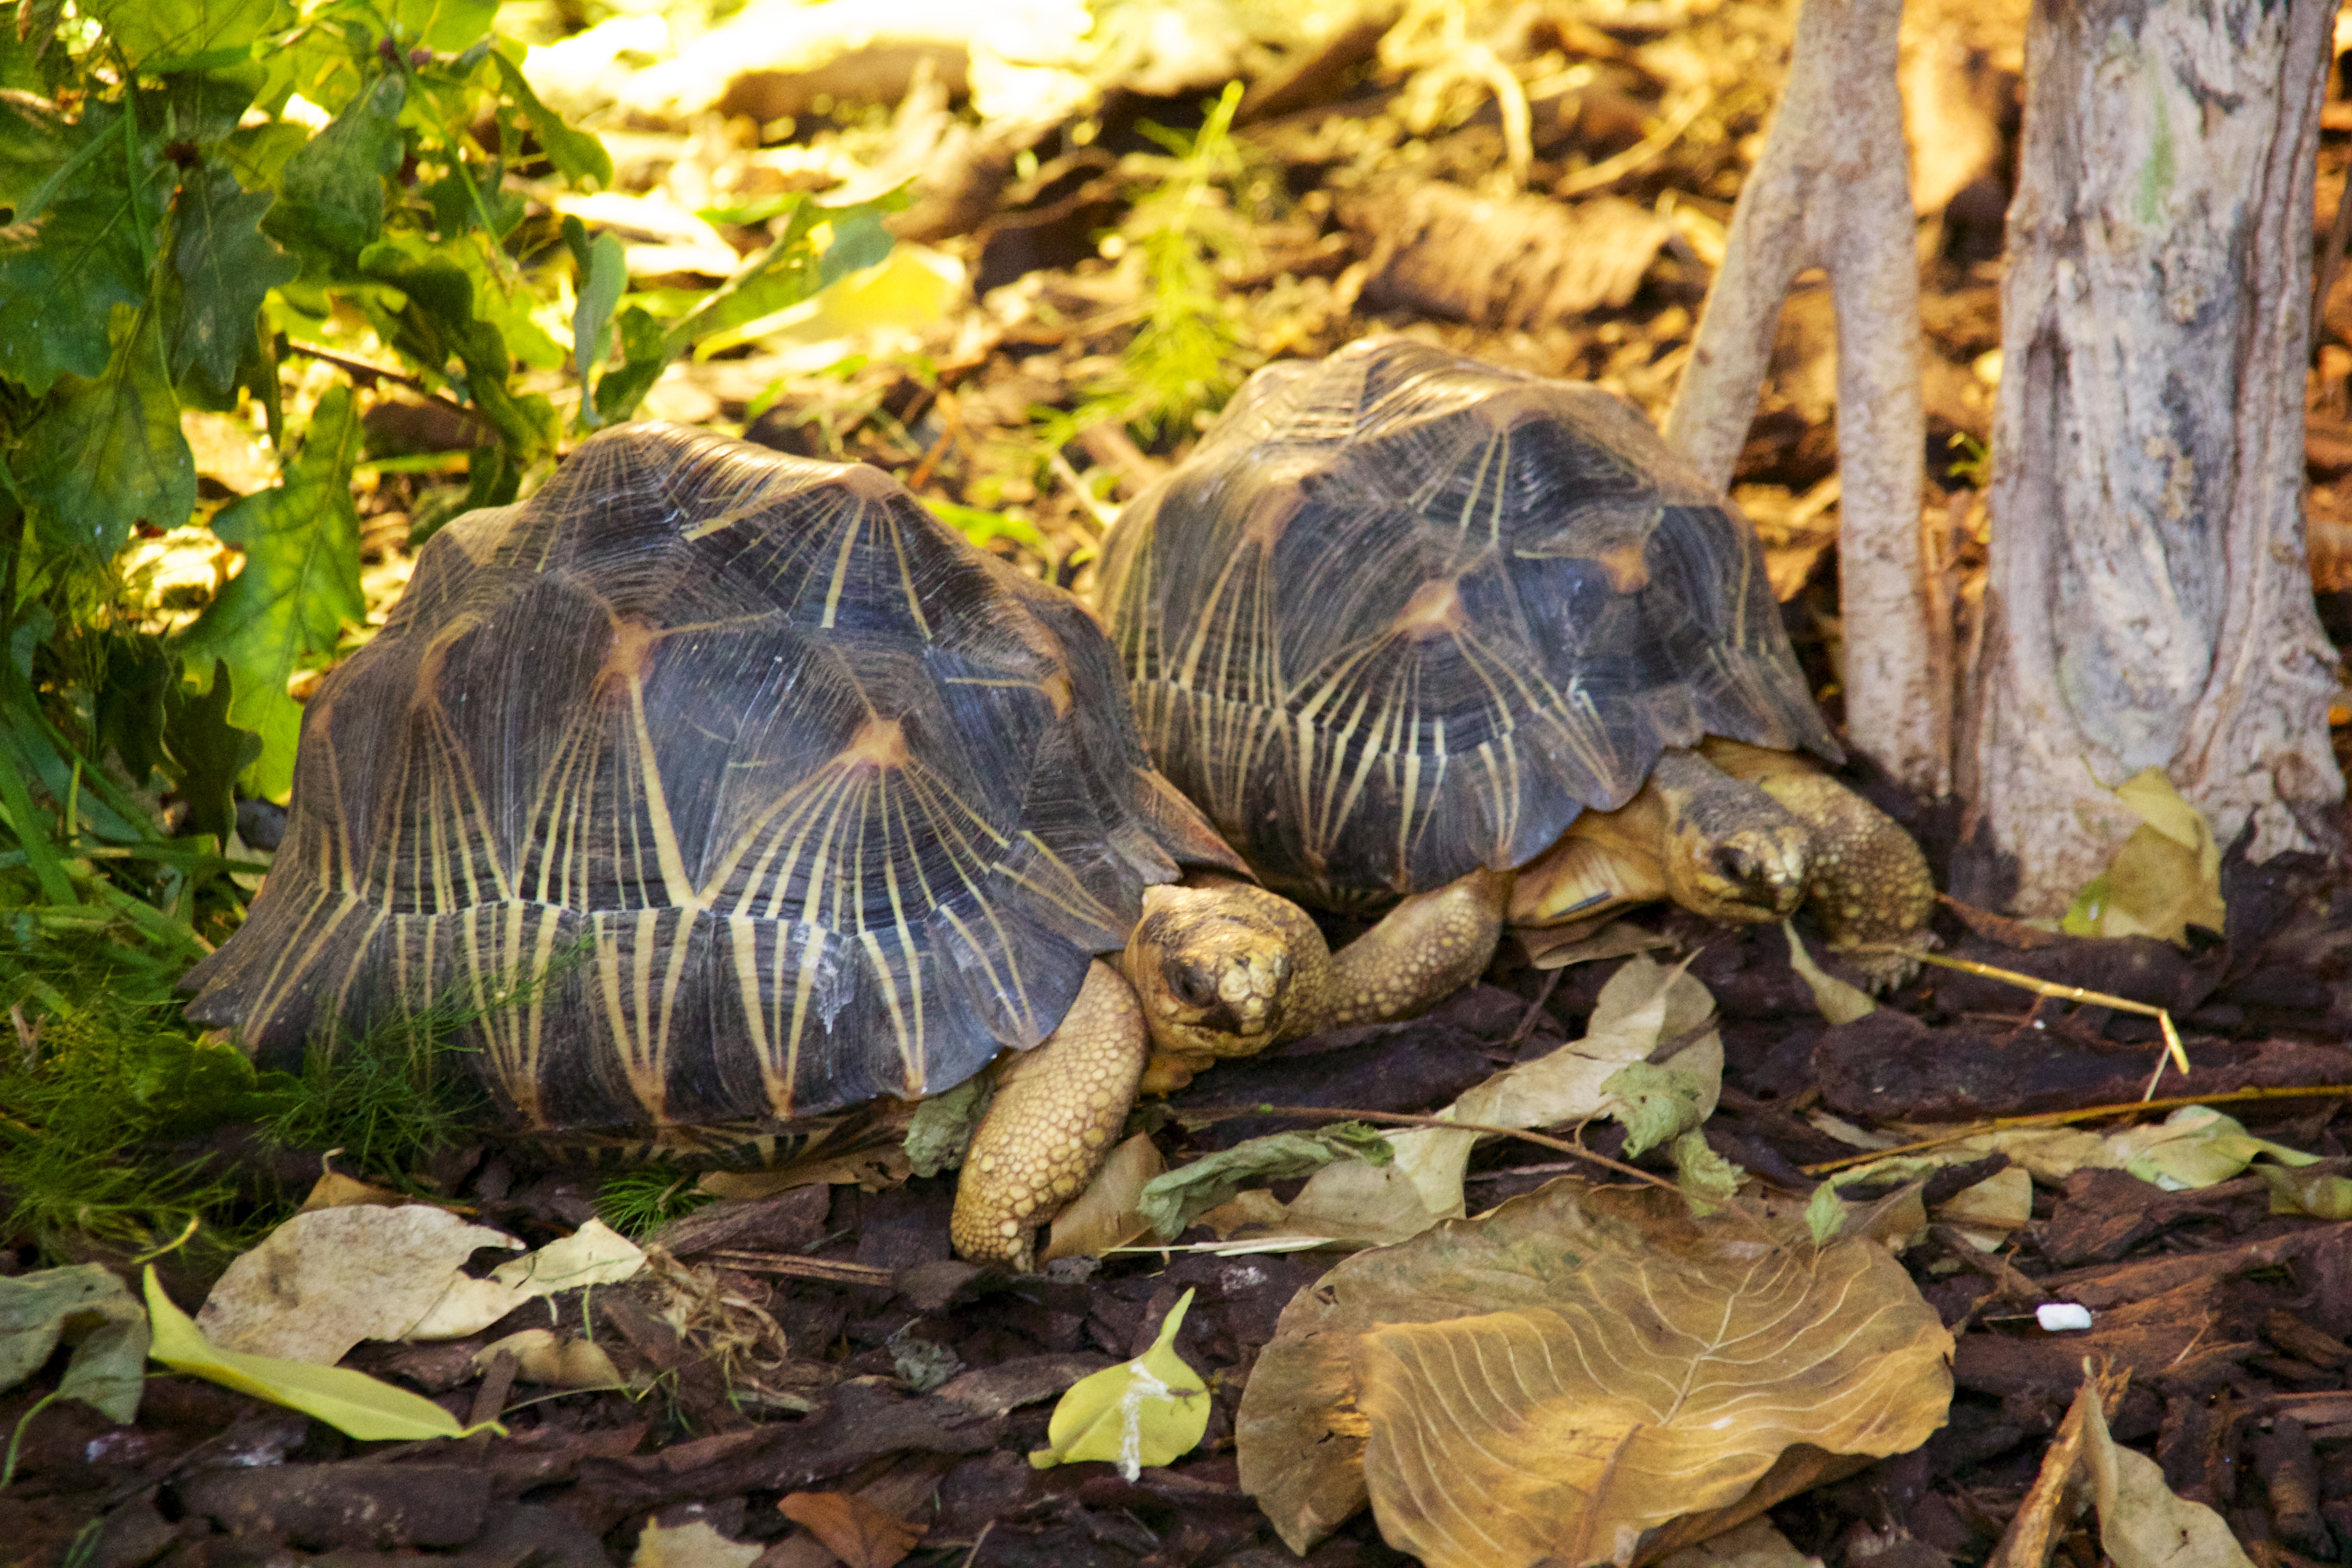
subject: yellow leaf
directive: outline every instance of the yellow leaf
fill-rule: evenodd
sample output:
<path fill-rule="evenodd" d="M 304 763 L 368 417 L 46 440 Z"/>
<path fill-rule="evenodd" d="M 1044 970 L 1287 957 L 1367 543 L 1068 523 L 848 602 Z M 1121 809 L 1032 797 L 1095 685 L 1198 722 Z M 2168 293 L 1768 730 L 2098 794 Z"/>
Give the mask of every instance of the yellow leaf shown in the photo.
<path fill-rule="evenodd" d="M 2126 781 L 2113 793 L 2143 820 L 2118 848 L 2105 871 L 2081 890 L 2064 917 L 2063 928 L 2072 934 L 2111 938 L 2146 934 L 2178 942 L 2186 941 L 2186 926 L 2194 924 L 2222 931 L 2226 910 L 2220 889 L 2221 847 L 2202 813 L 2180 796 L 2161 770 L 2150 767 Z"/>
<path fill-rule="evenodd" d="M 1167 1315 L 1155 1343 L 1144 1355 L 1089 1375 L 1066 1391 L 1049 1422 L 1049 1447 L 1029 1455 L 1037 1468 L 1090 1460 L 1116 1462 L 1129 1481 L 1138 1478 L 1141 1466 L 1164 1466 L 1197 1446 L 1205 1433 L 1210 1406 L 1205 1383 L 1174 1351 L 1174 1340 L 1194 1294 L 1189 1288 Z"/>
<path fill-rule="evenodd" d="M 145 1270 L 144 1289 L 152 1331 L 152 1358 L 173 1369 L 317 1417 L 352 1437 L 364 1441 L 407 1440 L 465 1436 L 477 1430 L 505 1431 L 496 1421 L 466 1427 L 446 1410 L 425 1398 L 348 1369 L 224 1351 L 212 1344 L 163 1290 L 152 1264 Z"/>
<path fill-rule="evenodd" d="M 1832 1026 L 1852 1023 L 1875 1010 L 1875 1004 L 1866 993 L 1820 968 L 1806 948 L 1791 922 L 1783 921 L 1782 928 L 1789 944 L 1792 968 L 1811 993 L 1818 1012 Z"/>

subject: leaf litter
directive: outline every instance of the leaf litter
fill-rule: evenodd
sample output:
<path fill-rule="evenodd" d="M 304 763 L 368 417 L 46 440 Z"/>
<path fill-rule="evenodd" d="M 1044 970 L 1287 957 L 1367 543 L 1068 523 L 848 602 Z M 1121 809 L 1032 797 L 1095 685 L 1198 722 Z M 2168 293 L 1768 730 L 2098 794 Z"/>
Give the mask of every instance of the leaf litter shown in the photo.
<path fill-rule="evenodd" d="M 1811 1198 L 1822 1247 L 1880 1247 L 1957 1339 L 1948 1426 L 1925 1447 L 1846 1478 L 1792 1461 L 1777 1471 L 1818 1484 L 1770 1509 L 1779 1541 L 1717 1536 L 1717 1562 L 1860 1561 L 1867 1540 L 1977 1561 L 2019 1515 L 2091 1350 L 2133 1374 L 2109 1410 L 2116 1490 L 2155 1511 L 2133 1469 L 2244 1533 L 2315 1553 L 2308 1521 L 2352 1499 L 2352 1307 L 2338 1093 L 2352 1079 L 2343 895 L 2317 867 L 2247 867 L 2138 781 L 2147 825 L 2081 903 L 2074 934 L 2031 933 L 1956 905 L 1938 922 L 1952 952 L 2072 990 L 2037 1000 L 1979 975 L 1939 973 L 1864 1008 L 1838 968 L 1776 932 L 1705 931 L 1669 913 L 1569 938 L 1414 1023 L 1216 1070 L 1323 1118 L 1142 1120 L 1058 1271 L 1013 1283 L 976 1277 L 944 1255 L 942 1178 L 908 1180 L 897 1149 L 828 1155 L 791 1178 L 719 1177 L 757 1217 L 712 1243 L 693 1215 L 644 1215 L 670 1265 L 535 1297 L 445 1344 L 362 1339 L 341 1359 L 464 1424 L 507 1413 L 509 1435 L 342 1447 L 324 1428 L 188 1376 L 155 1377 L 135 1428 L 58 1394 L 120 1318 L 80 1310 L 0 1402 L 19 1462 L 0 1512 L 27 1542 L 102 1518 L 109 1559 L 203 1553 L 267 1515 L 233 1511 L 201 1478 L 224 1455 L 270 1497 L 339 1466 L 414 1479 L 472 1466 L 514 1542 L 623 1562 L 673 1537 L 811 1563 L 851 1497 L 921 1532 L 916 1562 L 1265 1562 L 1280 1549 L 1237 1468 L 1235 1426 L 1284 1315 L 1332 1268 L 1365 1268 L 1598 1166 L 1544 1142 L 1381 1121 L 1389 1163 L 1349 1157 L 1234 1190 L 1172 1244 L 1306 1245 L 1317 1257 L 1137 1250 L 1145 1186 L 1223 1146 L 1220 1129 L 1310 1138 L 1360 1111 L 1521 1129 L 1643 1170 L 1664 1236 Z M 1781 8 L 1738 3 L 1497 23 L 1479 7 L 1452 8 L 1515 83 L 1348 40 L 1349 22 L 1209 27 L 1224 7 L 1131 2 L 1028 57 L 989 32 L 932 118 L 904 76 L 866 111 L 841 89 L 870 50 L 789 63 L 713 121 L 632 108 L 605 121 L 605 185 L 644 206 L 592 215 L 559 306 L 504 330 L 591 352 L 519 373 L 534 398 L 601 376 L 614 405 L 746 427 L 807 454 L 877 461 L 1022 570 L 1083 582 L 1102 515 L 1182 451 L 1191 408 L 1248 353 L 1318 353 L 1372 326 L 1406 330 L 1549 374 L 1582 374 L 1663 408 L 1787 37 Z M 370 622 L 403 581 L 407 545 L 467 495 L 439 458 L 476 437 L 396 445 L 425 403 L 385 383 L 352 397 L 367 455 L 304 447 L 277 489 L 257 415 L 193 454 L 197 483 L 236 493 L 273 578 L 318 552 L 348 610 L 355 556 Z M 1828 571 L 1837 509 L 1810 295 L 1799 290 L 1736 482 L 1819 685 L 1837 654 Z M 773 241 L 759 205 L 893 164 L 923 174 L 891 267 L 817 301 L 736 289 L 723 353 L 660 353 L 676 314 Z M 1108 1458 L 1034 1470 L 1060 1391 L 1149 1352 L 1188 1290 L 1171 1352 L 1200 1373 L 1201 1443 L 1129 1479 Z M 1945 183 L 1927 307 L 1931 429 L 1983 440 L 1990 276 L 1964 169 Z M 508 1149 L 462 1144 L 363 1173 L 481 1211 L 468 1219 L 529 1246 L 584 1230 L 600 1186 Z M 252 667 L 310 663 L 362 632 L 244 618 L 211 557 L 156 576 L 152 616 L 193 622 Z M 1934 470 L 1960 637 L 1982 577 L 1982 507 L 1960 462 Z M 2165 1010 L 2187 1036 L 2194 1073 L 2169 1102 L 2135 1115 L 2158 1033 L 2087 993 Z M 630 91 L 649 23 L 677 45 L 709 20 L 679 7 L 608 21 L 607 84 Z M 1370 1359 L 1380 1398 L 1411 1403 L 1414 1350 L 1443 1329 L 1403 1319 Z M 150 347 L 98 331 L 83 373 L 157 395 Z M 1339 1522 L 1310 1561 L 1392 1562 L 1377 1510 Z M 1511 267 L 1461 195 L 1563 250 L 1559 267 Z M 279 529 L 291 489 L 331 470 L 358 517 Z M 131 490 L 175 500 L 191 482 L 171 451 L 163 467 L 95 477 L 110 519 Z M 1854 1135 L 1895 1145 L 1946 1138 L 1932 1160 L 1832 1173 Z M 734 91 L 749 16 L 694 56 L 714 92 Z M 211 689 L 284 744 L 292 692 Z M 2039 1301 L 2089 1303 L 2094 1328 L 2054 1346 L 2028 1325 Z M 2017 64 L 1960 24 L 1967 81 L 2000 89 Z M 913 1391 L 900 1352 L 919 1341 L 967 1369 L 929 1394 Z M 318 440 L 345 420 L 316 377 L 293 392 Z M 1516 191 L 1562 192 L 1571 225 L 1528 227 Z M 545 109 L 524 113 L 555 164 L 585 156 Z M 555 180 L 523 174 L 535 224 L 572 207 Z M 2315 1476 L 2301 1512 L 2280 1444 L 2296 1430 Z M 540 68 L 544 47 L 499 68 L 576 112 Z M 1135 100 L 1158 37 L 1205 46 L 1148 66 L 1172 98 Z M 1235 76 L 1250 82 L 1222 136 L 1195 129 Z M 241 1152 L 198 1129 L 182 1157 L 227 1170 Z M 308 1535 L 276 1550 L 450 1548 Z M 2080 1558 L 2103 1528 L 2060 1510 L 2051 1528 Z M 2087 1123 L 1955 1133 L 1986 1121 L 2085 1113 Z M 2342 467 L 2315 469 L 2315 516 L 2329 517 Z M 1156 310 L 1170 352 L 1125 357 Z M 16 1280 L 40 1278 L 31 1237 L 12 1253 Z M 195 1300 L 218 1260 L 171 1283 Z"/>

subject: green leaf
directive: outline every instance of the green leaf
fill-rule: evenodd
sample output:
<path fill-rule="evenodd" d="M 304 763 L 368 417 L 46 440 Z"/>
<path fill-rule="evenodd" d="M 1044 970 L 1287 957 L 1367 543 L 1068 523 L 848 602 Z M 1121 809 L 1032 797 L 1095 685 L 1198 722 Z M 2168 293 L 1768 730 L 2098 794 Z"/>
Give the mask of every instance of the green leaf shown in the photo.
<path fill-rule="evenodd" d="M 839 210 L 833 217 L 833 239 L 817 264 L 818 287 L 827 286 L 851 272 L 880 264 L 887 258 L 896 241 L 882 223 L 885 216 L 904 206 L 907 203 L 888 197 Z"/>
<path fill-rule="evenodd" d="M 85 145 L 86 137 L 66 115 L 47 101 L 18 91 L 0 91 L 0 206 L 20 208 Z"/>
<path fill-rule="evenodd" d="M 262 756 L 263 740 L 257 732 L 235 727 L 228 720 L 236 689 L 235 679 L 225 659 L 215 657 L 210 685 L 200 695 L 175 695 L 162 739 L 178 780 L 179 793 L 189 805 L 187 831 L 213 835 L 225 843 L 236 826 L 235 780 Z"/>
<path fill-rule="evenodd" d="M 443 54 L 458 54 L 487 35 L 495 20 L 499 0 L 395 0 L 386 10 L 397 41 L 403 47 L 423 46 Z"/>
<path fill-rule="evenodd" d="M 590 243 L 583 234 L 574 252 L 581 258 L 581 276 L 572 323 L 574 368 L 583 392 L 581 413 L 583 425 L 593 428 L 598 422 L 594 402 L 589 392 L 594 374 L 603 366 L 613 335 L 612 313 L 626 283 L 625 252 L 617 238 L 608 234 L 600 234 Z M 566 217 L 566 237 L 571 240 L 579 220 Z"/>
<path fill-rule="evenodd" d="M 153 1337 L 150 1356 L 171 1368 L 311 1415 L 362 1441 L 408 1440 L 460 1436 L 483 1429 L 503 1435 L 506 1428 L 494 1421 L 466 1427 L 439 1405 L 419 1395 L 343 1368 L 228 1352 L 213 1345 L 162 1289 L 152 1264 L 143 1278 Z"/>
<path fill-rule="evenodd" d="M 0 374 L 16 380 L 36 396 L 47 393 L 62 375 L 97 377 L 109 362 L 110 314 L 117 306 L 136 306 L 145 300 L 146 275 L 139 252 L 106 201 L 80 198 L 55 204 L 40 219 L 0 228 Z"/>
<path fill-rule="evenodd" d="M 108 559 L 121 549 L 139 521 L 164 530 L 186 523 L 196 500 L 193 457 L 181 431 L 178 405 L 168 376 L 154 316 L 123 311 L 111 358 L 97 378 L 63 377 L 47 410 L 34 424 L 13 459 L 18 485 L 33 510 L 37 536 L 56 549 L 85 548 Z"/>
<path fill-rule="evenodd" d="M 1831 1182 L 1823 1181 L 1813 1192 L 1805 1207 L 1803 1217 L 1811 1238 L 1817 1247 L 1825 1247 L 1844 1229 L 1848 1215 L 1848 1206 Z"/>
<path fill-rule="evenodd" d="M 1375 1129 L 1361 1122 L 1341 1122 L 1311 1131 L 1279 1133 L 1249 1140 L 1166 1173 L 1146 1184 L 1138 1197 L 1137 1211 L 1162 1240 L 1172 1240 L 1200 1215 L 1245 1188 L 1309 1173 L 1339 1159 L 1355 1159 L 1383 1165 L 1393 1157 L 1393 1146 Z"/>
<path fill-rule="evenodd" d="M 85 0 L 85 10 L 103 25 L 136 72 L 152 75 L 211 68 L 247 59 L 262 32 L 290 19 L 290 10 L 278 0 Z"/>
<path fill-rule="evenodd" d="M 40 184 L 16 199 L 17 221 L 0 232 L 0 374 L 20 381 L 36 396 L 48 391 L 61 374 L 95 377 L 109 362 L 112 308 L 146 300 L 148 268 L 175 171 L 145 141 L 124 145 L 121 110 L 101 105 L 75 128 L 79 145 L 61 162 L 47 166 L 37 117 L 14 119 L 22 159 L 0 176 L 20 184 L 46 166 Z"/>
<path fill-rule="evenodd" d="M 594 402 L 599 417 L 606 424 L 629 418 L 673 357 L 667 333 L 656 318 L 641 307 L 633 305 L 623 310 L 616 322 L 626 359 L 623 366 L 606 371 L 596 386 Z"/>
<path fill-rule="evenodd" d="M 266 79 L 266 68 L 257 62 L 247 60 L 211 70 L 178 72 L 165 79 L 161 99 L 165 110 L 165 142 L 192 142 L 210 148 L 233 133 Z"/>
<path fill-rule="evenodd" d="M 150 637 L 116 637 L 108 638 L 104 678 L 93 702 L 98 752 L 112 748 L 134 788 L 145 788 L 155 768 L 162 763 L 167 700 L 181 684 L 176 662 L 164 654 L 158 640 Z"/>
<path fill-rule="evenodd" d="M 1175 1352 L 1174 1340 L 1195 1292 L 1189 1288 L 1167 1314 L 1154 1344 L 1144 1355 L 1087 1376 L 1064 1393 L 1049 1421 L 1048 1447 L 1030 1453 L 1030 1463 L 1037 1468 L 1092 1460 L 1116 1462 L 1130 1482 L 1138 1478 L 1141 1466 L 1165 1466 L 1197 1446 L 1205 1433 L 1211 1402 L 1201 1376 Z"/>
<path fill-rule="evenodd" d="M 1603 1089 L 1612 1100 L 1610 1113 L 1627 1129 L 1624 1154 L 1630 1159 L 1696 1128 L 1704 1121 L 1712 1103 L 1716 1085 L 1698 1075 L 1666 1065 L 1640 1062 L 1622 1067 L 1603 1082 Z"/>
<path fill-rule="evenodd" d="M 245 566 L 181 638 L 177 651 L 192 661 L 225 660 L 236 684 L 226 714 L 239 727 L 259 733 L 264 746 L 249 777 L 256 793 L 279 798 L 290 787 L 300 708 L 287 693 L 288 680 L 304 659 L 331 652 L 344 622 L 364 622 L 366 607 L 359 576 L 358 519 L 350 496 L 350 473 L 361 452 L 362 432 L 349 389 L 336 386 L 321 398 L 305 441 L 288 466 L 282 484 L 236 502 L 214 518 L 215 532 L 244 552 Z"/>
<path fill-rule="evenodd" d="M 597 137 L 571 128 L 540 100 L 517 65 L 503 53 L 494 50 L 492 56 L 506 90 L 520 107 L 549 161 L 564 178 L 576 187 L 600 189 L 611 187 L 614 174 L 610 156 Z"/>
<path fill-rule="evenodd" d="M 84 1264 L 0 1279 L 0 1390 L 10 1389 L 41 1368 L 61 1342 L 74 1347 L 57 1393 L 60 1396 L 79 1399 L 119 1424 L 136 1419 L 150 1341 L 146 1318 L 118 1277 L 100 1264 Z"/>
<path fill-rule="evenodd" d="M 1723 1157 L 1706 1142 L 1702 1131 L 1695 1130 L 1678 1135 L 1671 1148 L 1677 1173 L 1677 1184 L 1694 1217 L 1704 1217 L 1714 1213 L 1735 1198 L 1745 1173 L 1743 1168 Z"/>
<path fill-rule="evenodd" d="M 299 264 L 262 234 L 259 224 L 274 200 L 269 195 L 245 192 L 228 170 L 210 164 L 184 184 L 177 211 L 175 260 L 182 293 L 170 363 L 175 380 L 194 366 L 215 392 L 233 392 L 241 363 L 258 349 L 256 318 L 268 289 L 292 280 L 299 273 Z"/>
<path fill-rule="evenodd" d="M 478 313 L 485 304 L 492 310 L 528 310 L 504 296 L 488 279 L 478 251 L 432 244 L 420 235 L 405 230 L 392 233 L 360 254 L 357 264 L 362 276 L 394 286 L 406 299 L 398 313 L 375 312 L 380 331 L 397 351 L 434 376 L 449 377 L 452 358 L 463 364 L 462 390 L 499 435 L 509 458 L 527 462 L 553 443 L 557 426 L 551 405 L 541 395 L 517 395 L 508 384 L 513 359 L 499 326 Z M 529 330 L 544 341 L 547 363 L 561 363 L 561 351 L 533 325 Z"/>
<path fill-rule="evenodd" d="M 383 180 L 400 168 L 404 147 L 397 122 L 406 95 L 403 78 L 392 74 L 380 79 L 287 161 L 280 180 L 281 204 L 268 214 L 268 231 L 299 253 L 309 250 L 339 259 L 351 258 L 382 234 L 385 200 Z"/>

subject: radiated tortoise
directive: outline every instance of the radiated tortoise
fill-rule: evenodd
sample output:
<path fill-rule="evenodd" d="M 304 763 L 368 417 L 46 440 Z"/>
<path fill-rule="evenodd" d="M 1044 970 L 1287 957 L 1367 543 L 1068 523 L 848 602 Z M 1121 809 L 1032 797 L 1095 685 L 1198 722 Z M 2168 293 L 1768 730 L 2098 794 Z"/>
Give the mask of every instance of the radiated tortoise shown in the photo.
<path fill-rule="evenodd" d="M 1371 910 L 1402 898 L 1401 918 L 1427 921 L 1433 900 L 1479 930 L 1469 948 L 1391 986 L 1460 984 L 1484 967 L 1501 921 L 1541 927 L 1659 897 L 1726 921 L 1777 921 L 1806 904 L 1834 947 L 1918 944 L 1935 892 L 1922 855 L 1895 823 L 1803 759 L 1842 757 L 1796 666 L 1751 525 L 1666 447 L 1635 410 L 1601 389 L 1503 370 L 1408 340 L 1379 339 L 1257 372 L 1187 462 L 1125 511 L 1110 539 L 1100 597 L 1151 755 L 1271 888 L 1334 910 Z M 1909 965 L 1880 951 L 1863 963 L 1882 977 Z"/>

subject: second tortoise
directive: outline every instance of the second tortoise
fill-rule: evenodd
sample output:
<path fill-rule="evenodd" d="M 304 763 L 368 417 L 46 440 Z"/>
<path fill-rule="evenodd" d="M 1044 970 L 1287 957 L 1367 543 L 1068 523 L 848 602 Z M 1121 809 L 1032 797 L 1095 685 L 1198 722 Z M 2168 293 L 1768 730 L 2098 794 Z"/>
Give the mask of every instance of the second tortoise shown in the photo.
<path fill-rule="evenodd" d="M 1256 374 L 1186 464 L 1129 508 L 1111 537 L 1100 596 L 1148 746 L 1164 774 L 1202 807 L 1268 888 L 1333 910 L 1397 910 L 1371 935 L 1407 921 L 1438 931 L 1378 983 L 1414 1006 L 1480 973 L 1502 926 L 1549 927 L 1658 898 L 1726 921 L 1778 921 L 1805 908 L 1829 942 L 1881 982 L 1908 970 L 1935 898 L 1925 858 L 1896 823 L 1820 770 L 1842 758 L 1795 662 L 1752 528 L 1620 400 L 1600 389 L 1503 370 L 1410 341 L 1358 342 L 1324 361 L 1278 363 Z M 1226 997 L 1189 1008 L 1154 1027 L 1203 1026 L 1198 1057 L 1237 1018 Z M 1257 892 L 1276 951 L 1298 945 L 1283 901 Z"/>

